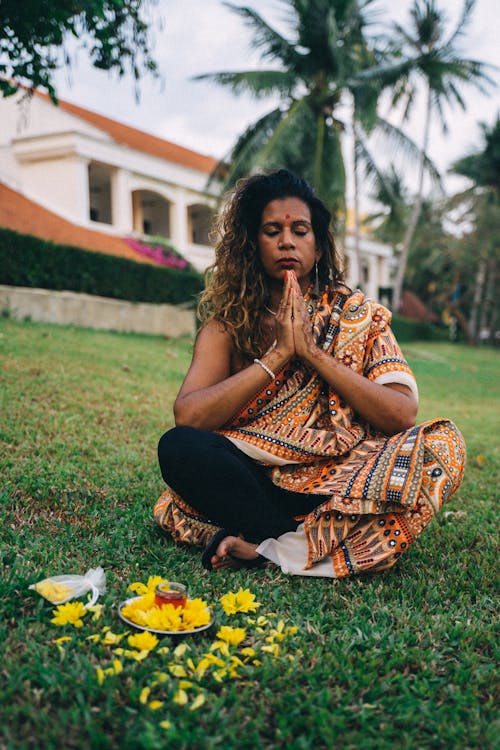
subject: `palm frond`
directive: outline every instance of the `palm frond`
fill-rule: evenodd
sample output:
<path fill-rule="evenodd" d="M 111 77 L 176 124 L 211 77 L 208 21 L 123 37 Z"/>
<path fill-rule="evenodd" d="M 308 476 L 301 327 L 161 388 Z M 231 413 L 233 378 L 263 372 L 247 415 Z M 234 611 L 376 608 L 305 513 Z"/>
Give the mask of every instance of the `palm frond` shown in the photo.
<path fill-rule="evenodd" d="M 233 186 L 237 180 L 249 174 L 255 165 L 257 156 L 278 125 L 284 113 L 280 108 L 275 108 L 250 125 L 238 139 L 227 155 L 218 163 L 209 177 L 208 186 L 217 181 L 220 191 L 224 192 Z M 225 174 L 224 180 L 220 181 L 220 174 Z"/>
<path fill-rule="evenodd" d="M 377 118 L 377 134 L 381 135 L 386 139 L 385 144 L 390 148 L 392 148 L 394 153 L 413 165 L 418 164 L 422 158 L 422 151 L 412 139 L 399 128 L 380 116 Z M 434 186 L 442 192 L 442 180 L 439 172 L 431 159 L 424 153 L 424 167 Z"/>
<path fill-rule="evenodd" d="M 253 32 L 252 47 L 260 51 L 263 59 L 279 59 L 285 67 L 293 69 L 300 60 L 300 55 L 294 45 L 268 24 L 254 9 L 244 6 L 243 7 L 237 6 L 229 2 L 225 2 L 224 5 L 234 12 L 242 17 L 244 22 Z"/>
<path fill-rule="evenodd" d="M 197 75 L 191 80 L 200 81 L 210 81 L 220 85 L 228 87 L 237 95 L 248 93 L 257 99 L 264 98 L 275 93 L 287 95 L 291 95 L 297 81 L 296 77 L 291 71 L 269 70 L 255 70 L 251 71 L 238 71 L 216 72 Z"/>

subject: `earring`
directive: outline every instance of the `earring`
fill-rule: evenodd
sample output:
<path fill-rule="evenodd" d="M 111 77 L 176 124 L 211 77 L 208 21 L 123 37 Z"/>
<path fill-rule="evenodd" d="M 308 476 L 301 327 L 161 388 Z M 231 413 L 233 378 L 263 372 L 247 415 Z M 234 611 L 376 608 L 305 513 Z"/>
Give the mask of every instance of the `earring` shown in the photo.
<path fill-rule="evenodd" d="M 315 277 L 314 294 L 319 297 L 320 295 L 319 279 L 318 268 L 318 263 L 316 259 L 315 264 Z"/>

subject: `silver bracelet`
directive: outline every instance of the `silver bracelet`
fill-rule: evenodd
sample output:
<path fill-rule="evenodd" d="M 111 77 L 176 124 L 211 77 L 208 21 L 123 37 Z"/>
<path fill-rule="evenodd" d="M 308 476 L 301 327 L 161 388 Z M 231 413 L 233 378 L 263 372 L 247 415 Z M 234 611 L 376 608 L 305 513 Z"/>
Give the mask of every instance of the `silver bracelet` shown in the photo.
<path fill-rule="evenodd" d="M 275 373 L 266 365 L 259 359 L 256 358 L 252 361 L 256 364 L 257 364 L 274 380 L 276 377 Z"/>

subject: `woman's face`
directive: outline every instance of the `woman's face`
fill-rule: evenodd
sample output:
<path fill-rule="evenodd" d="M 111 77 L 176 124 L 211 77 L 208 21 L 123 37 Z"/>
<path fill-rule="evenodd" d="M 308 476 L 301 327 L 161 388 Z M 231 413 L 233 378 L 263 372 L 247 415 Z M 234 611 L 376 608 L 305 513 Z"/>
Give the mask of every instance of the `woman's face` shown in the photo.
<path fill-rule="evenodd" d="M 261 222 L 258 233 L 258 245 L 261 261 L 265 272 L 271 280 L 283 282 L 285 270 L 294 270 L 301 287 L 305 292 L 310 282 L 311 274 L 316 262 L 321 256 L 321 251 L 317 250 L 316 240 L 312 227 L 310 209 L 304 202 L 295 197 L 274 200 L 267 204 L 262 213 Z"/>

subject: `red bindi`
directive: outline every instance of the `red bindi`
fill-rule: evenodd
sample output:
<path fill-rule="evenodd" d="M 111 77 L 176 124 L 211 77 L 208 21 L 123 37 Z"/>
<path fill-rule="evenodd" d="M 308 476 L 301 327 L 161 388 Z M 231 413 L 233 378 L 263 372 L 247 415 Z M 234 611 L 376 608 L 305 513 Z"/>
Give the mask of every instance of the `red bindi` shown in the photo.
<path fill-rule="evenodd" d="M 288 219 L 290 218 L 290 215 L 288 214 L 286 214 L 285 218 Z"/>

